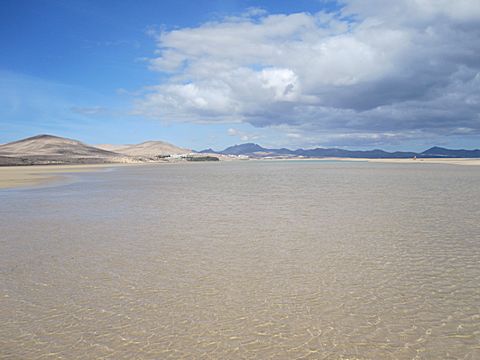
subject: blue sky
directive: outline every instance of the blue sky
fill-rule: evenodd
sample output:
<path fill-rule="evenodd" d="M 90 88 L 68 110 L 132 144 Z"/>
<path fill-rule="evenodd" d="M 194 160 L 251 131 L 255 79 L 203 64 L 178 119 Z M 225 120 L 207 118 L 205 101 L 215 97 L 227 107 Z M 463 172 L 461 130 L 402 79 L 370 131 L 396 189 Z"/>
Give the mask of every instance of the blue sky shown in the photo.
<path fill-rule="evenodd" d="M 266 146 L 308 147 L 321 146 L 353 148 L 418 149 L 432 145 L 473 148 L 479 145 L 479 62 L 470 53 L 478 47 L 478 1 L 460 0 L 455 7 L 424 0 L 414 9 L 409 1 L 397 1 L 398 14 L 375 0 L 366 0 L 360 6 L 354 2 L 316 1 L 139 1 L 3 0 L 0 5 L 0 33 L 2 48 L 0 55 L 0 144 L 44 132 L 79 139 L 88 143 L 132 143 L 157 139 L 196 149 L 211 147 L 218 149 L 237 143 L 256 142 Z"/>

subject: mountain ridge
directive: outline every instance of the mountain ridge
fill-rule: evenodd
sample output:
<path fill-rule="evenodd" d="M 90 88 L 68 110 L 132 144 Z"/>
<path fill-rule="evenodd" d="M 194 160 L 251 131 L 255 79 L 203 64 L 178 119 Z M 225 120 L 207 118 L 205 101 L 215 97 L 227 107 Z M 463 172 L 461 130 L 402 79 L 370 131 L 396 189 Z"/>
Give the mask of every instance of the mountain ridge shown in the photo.
<path fill-rule="evenodd" d="M 97 145 L 97 147 L 101 148 L 108 150 L 109 148 L 118 153 L 130 156 L 147 156 L 145 157 L 158 156 L 175 155 L 189 153 L 192 151 L 190 149 L 182 148 L 167 142 L 163 141 L 154 140 L 150 140 L 138 144 L 116 145 L 102 144 L 104 145 Z"/>
<path fill-rule="evenodd" d="M 89 145 L 77 140 L 46 134 L 41 134 L 0 145 L 0 166 L 31 165 L 74 164 L 124 163 L 132 163 L 155 162 L 163 161 L 173 155 L 179 155 L 173 158 L 174 160 L 179 158 L 190 161 L 212 160 L 206 157 L 186 156 L 193 151 L 181 148 L 169 143 L 161 141 L 146 141 L 140 144 L 119 146 L 106 144 L 97 146 Z"/>
<path fill-rule="evenodd" d="M 293 150 L 284 148 L 276 149 L 266 148 L 254 143 L 245 143 L 231 146 L 221 151 L 215 151 L 210 148 L 198 152 L 201 153 L 210 153 L 226 155 L 243 155 L 255 157 L 284 156 L 321 157 L 358 158 L 384 159 L 391 158 L 397 159 L 418 157 L 416 158 L 480 158 L 480 149 L 471 150 L 459 149 L 449 149 L 436 146 L 430 148 L 422 152 L 400 151 L 388 152 L 380 149 L 366 150 L 350 150 L 335 148 L 327 148 L 299 149 Z"/>

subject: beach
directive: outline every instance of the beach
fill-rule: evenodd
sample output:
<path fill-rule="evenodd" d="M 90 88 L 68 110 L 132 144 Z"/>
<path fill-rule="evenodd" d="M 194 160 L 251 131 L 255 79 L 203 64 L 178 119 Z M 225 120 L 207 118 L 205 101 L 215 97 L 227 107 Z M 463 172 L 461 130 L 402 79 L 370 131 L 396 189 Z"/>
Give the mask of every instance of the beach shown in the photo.
<path fill-rule="evenodd" d="M 480 360 L 480 0 L 317 1 L 155 1 L 65 1 L 5 0 L 1 6 L 0 107 L 0 360 L 58 359 L 147 360 L 189 359 L 250 360 Z"/>

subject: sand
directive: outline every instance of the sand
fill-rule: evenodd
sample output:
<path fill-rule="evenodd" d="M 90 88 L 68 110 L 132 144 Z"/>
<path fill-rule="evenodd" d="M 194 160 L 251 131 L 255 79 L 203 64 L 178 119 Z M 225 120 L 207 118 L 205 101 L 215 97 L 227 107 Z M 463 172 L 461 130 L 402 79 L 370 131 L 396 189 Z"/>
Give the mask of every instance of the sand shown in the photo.
<path fill-rule="evenodd" d="M 426 158 L 414 159 L 410 158 L 406 159 L 394 159 L 388 158 L 382 159 L 360 158 L 341 158 L 333 157 L 311 158 L 297 158 L 293 157 L 291 158 L 277 158 L 259 159 L 257 160 L 270 161 L 284 161 L 288 160 L 295 161 L 316 161 L 320 160 L 339 161 L 345 161 L 349 162 L 353 161 L 358 162 L 390 163 L 409 164 L 446 164 L 455 165 L 478 166 L 480 165 L 480 158 Z"/>
<path fill-rule="evenodd" d="M 410 158 L 406 159 L 394 159 L 388 158 L 382 159 L 360 158 L 337 158 L 333 157 L 331 158 L 304 158 L 300 159 L 296 158 L 291 158 L 291 160 L 303 160 L 307 161 L 312 160 L 323 160 L 346 161 L 370 162 L 379 163 L 388 163 L 411 164 L 444 164 L 457 165 L 476 166 L 480 165 L 480 158 L 426 158 L 414 159 Z M 278 159 L 281 160 L 290 160 L 288 159 Z"/>
<path fill-rule="evenodd" d="M 0 189 L 45 185 L 54 182 L 59 182 L 66 181 L 72 177 L 69 174 L 84 172 L 98 171 L 113 167 L 134 165 L 132 164 L 93 164 L 91 165 L 49 165 L 27 166 L 14 166 L 0 167 Z"/>
<path fill-rule="evenodd" d="M 422 158 L 420 159 L 364 159 L 367 161 L 371 162 L 394 163 L 398 163 L 413 164 L 417 163 L 422 164 L 422 163 L 431 164 L 442 164 L 459 165 L 476 166 L 480 165 L 480 159 L 476 158 Z"/>

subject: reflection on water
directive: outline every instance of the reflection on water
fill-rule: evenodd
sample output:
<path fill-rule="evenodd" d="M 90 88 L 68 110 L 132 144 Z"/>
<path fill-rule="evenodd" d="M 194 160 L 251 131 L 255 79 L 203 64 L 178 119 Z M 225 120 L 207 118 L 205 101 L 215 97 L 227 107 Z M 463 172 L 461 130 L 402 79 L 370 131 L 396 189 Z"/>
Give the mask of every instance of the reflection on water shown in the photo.
<path fill-rule="evenodd" d="M 112 172 L 83 174 L 80 182 L 53 188 L 0 192 L 0 357 L 8 359 L 56 358 L 166 359 L 170 358 L 267 359 L 480 359 L 480 168 L 436 165 L 399 165 L 356 163 L 307 163 L 243 162 L 211 164 L 186 164 L 121 168 Z"/>

